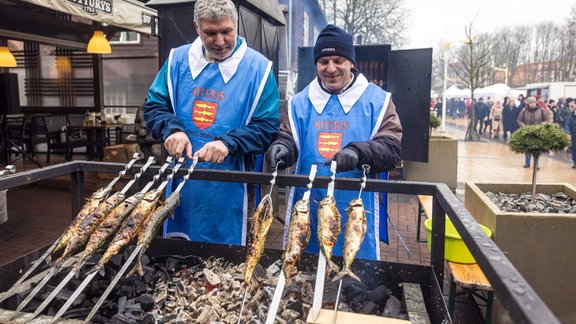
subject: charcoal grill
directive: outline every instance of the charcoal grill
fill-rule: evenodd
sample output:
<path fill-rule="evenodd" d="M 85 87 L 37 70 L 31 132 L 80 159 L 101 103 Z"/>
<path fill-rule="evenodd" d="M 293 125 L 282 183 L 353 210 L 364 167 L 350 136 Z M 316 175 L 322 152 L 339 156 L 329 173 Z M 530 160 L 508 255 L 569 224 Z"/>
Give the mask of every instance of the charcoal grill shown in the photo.
<path fill-rule="evenodd" d="M 444 238 L 445 214 L 450 218 L 468 246 L 473 255 L 491 283 L 497 295 L 508 310 L 513 320 L 517 322 L 534 323 L 560 323 L 557 319 L 497 246 L 483 233 L 474 219 L 445 184 L 372 180 L 368 180 L 364 190 L 369 191 L 433 196 L 433 216 L 432 249 L 430 266 L 413 265 L 380 261 L 358 260 L 354 264 L 364 270 L 358 274 L 368 287 L 383 283 L 394 290 L 399 289 L 399 283 L 406 282 L 419 284 L 422 290 L 426 307 L 432 323 L 451 323 L 442 293 L 442 284 L 444 277 L 444 240 L 435 238 Z M 123 164 L 99 162 L 75 161 L 15 174 L 0 180 L 0 190 L 8 189 L 64 175 L 71 175 L 72 209 L 76 213 L 82 205 L 84 189 L 84 173 L 90 172 L 116 173 L 123 169 Z M 148 255 L 155 256 L 179 254 L 205 257 L 216 256 L 238 263 L 245 261 L 246 250 L 242 247 L 157 238 L 153 242 L 148 251 Z M 270 181 L 271 174 L 247 172 L 211 170 L 196 170 L 190 178 L 196 180 L 204 180 L 266 184 Z M 23 256 L 7 264 L 0 267 L 0 291 L 5 291 L 18 279 L 21 272 L 29 267 L 31 262 L 37 259 L 47 247 Z M 278 175 L 277 184 L 281 186 L 306 186 L 308 180 L 306 176 L 292 175 Z M 358 190 L 359 179 L 336 179 L 335 185 L 337 189 Z M 260 263 L 266 266 L 279 259 L 283 251 L 267 249 Z M 314 187 L 327 187 L 330 179 L 326 177 L 318 177 L 314 182 Z M 313 268 L 317 258 L 312 255 L 304 255 L 301 262 Z M 150 177 L 157 173 L 157 168 L 152 168 L 145 174 Z M 7 308 L 12 300 L 8 299 L 0 307 Z M 186 171 L 181 170 L 175 177 L 182 177 Z M 148 180 L 144 177 L 142 183 Z"/>

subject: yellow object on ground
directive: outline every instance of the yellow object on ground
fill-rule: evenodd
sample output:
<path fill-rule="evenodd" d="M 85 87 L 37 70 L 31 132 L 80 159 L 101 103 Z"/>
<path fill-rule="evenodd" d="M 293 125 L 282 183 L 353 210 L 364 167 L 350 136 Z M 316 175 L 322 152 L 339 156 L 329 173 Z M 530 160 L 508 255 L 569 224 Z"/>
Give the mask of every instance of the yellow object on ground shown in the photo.
<path fill-rule="evenodd" d="M 446 218 L 445 239 L 445 259 L 449 261 L 460 263 L 476 263 L 476 262 L 466 245 L 452 223 L 449 218 Z M 428 248 L 431 249 L 432 239 L 432 219 L 427 219 L 424 223 L 428 237 Z M 492 233 L 490 229 L 480 224 L 481 227 L 488 236 L 491 237 Z"/>

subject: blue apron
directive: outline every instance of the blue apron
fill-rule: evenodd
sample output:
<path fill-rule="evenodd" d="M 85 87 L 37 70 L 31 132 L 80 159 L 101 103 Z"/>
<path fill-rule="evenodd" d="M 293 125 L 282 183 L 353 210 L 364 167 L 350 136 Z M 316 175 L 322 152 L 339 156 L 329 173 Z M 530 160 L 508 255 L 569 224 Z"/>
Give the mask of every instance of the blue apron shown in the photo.
<path fill-rule="evenodd" d="M 370 139 L 380 125 L 390 94 L 370 83 L 350 110 L 346 114 L 337 95 L 331 95 L 320 115 L 315 109 L 309 98 L 309 91 L 312 84 L 294 97 L 289 107 L 289 115 L 293 127 L 292 131 L 300 153 L 296 168 L 296 174 L 308 175 L 312 164 L 318 164 L 317 176 L 330 176 L 329 166 L 324 164 L 349 143 L 355 141 L 366 141 Z M 374 192 L 363 192 L 362 196 L 367 218 L 367 231 L 357 257 L 367 259 L 379 260 L 379 241 L 388 242 L 387 227 L 387 210 L 386 195 Z M 358 190 L 335 190 L 335 196 L 337 207 L 342 217 L 342 231 L 334 248 L 334 255 L 342 256 L 345 226 L 347 219 L 346 209 L 351 200 L 358 198 Z M 327 194 L 326 189 L 312 189 L 310 210 L 312 233 L 306 252 L 318 253 L 319 249 L 317 235 L 317 212 L 318 204 Z M 307 188 L 295 187 L 291 190 L 289 200 L 292 204 L 288 206 L 286 217 L 285 238 L 289 226 L 292 206 L 296 200 L 301 199 Z M 359 168 L 350 171 L 337 173 L 336 178 L 362 178 L 363 174 Z M 381 177 L 387 178 L 387 173 L 382 173 Z"/>
<path fill-rule="evenodd" d="M 189 51 L 198 50 L 198 43 L 185 45 L 173 50 L 169 59 L 169 90 L 176 115 L 183 124 L 195 152 L 202 148 L 205 144 L 234 129 L 243 127 L 248 123 L 257 104 L 263 87 L 270 72 L 271 63 L 252 49 L 246 48 L 246 43 L 244 39 L 237 51 L 245 52 L 241 58 L 235 73 L 226 83 L 220 71 L 218 64 L 210 63 L 193 79 L 189 63 Z M 246 184 L 240 183 L 212 181 L 188 181 L 182 190 L 180 206 L 175 210 L 173 220 L 169 218 L 164 227 L 164 237 L 180 237 L 195 241 L 240 245 L 246 244 L 247 207 L 247 192 Z M 231 154 L 221 164 L 204 162 L 197 165 L 197 169 L 246 170 L 242 156 Z M 176 179 L 167 190 L 167 197 L 176 187 L 181 179 Z M 183 168 L 191 166 L 189 160 Z"/>

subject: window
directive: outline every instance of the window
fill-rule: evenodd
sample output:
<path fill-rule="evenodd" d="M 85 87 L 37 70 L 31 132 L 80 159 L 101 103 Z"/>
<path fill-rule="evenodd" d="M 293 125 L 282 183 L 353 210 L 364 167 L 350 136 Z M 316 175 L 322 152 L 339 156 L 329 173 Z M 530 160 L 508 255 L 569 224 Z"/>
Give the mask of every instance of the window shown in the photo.
<path fill-rule="evenodd" d="M 108 41 L 112 44 L 139 44 L 140 42 L 140 35 L 138 32 L 130 31 L 121 32 L 115 33 L 115 35 Z"/>

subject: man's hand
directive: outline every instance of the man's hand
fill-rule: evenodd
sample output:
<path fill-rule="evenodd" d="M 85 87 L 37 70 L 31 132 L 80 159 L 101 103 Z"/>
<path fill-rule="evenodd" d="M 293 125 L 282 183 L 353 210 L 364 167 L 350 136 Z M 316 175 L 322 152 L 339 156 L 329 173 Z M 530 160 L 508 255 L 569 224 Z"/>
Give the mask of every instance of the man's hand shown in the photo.
<path fill-rule="evenodd" d="M 164 146 L 168 153 L 169 154 L 175 156 L 177 159 L 181 157 L 184 151 L 186 158 L 192 159 L 192 146 L 187 134 L 181 131 L 178 131 L 168 136 L 164 142 Z"/>
<path fill-rule="evenodd" d="M 218 140 L 217 141 L 213 141 L 205 144 L 201 149 L 194 154 L 194 157 L 198 157 L 199 161 L 217 163 L 222 163 L 229 153 L 229 151 L 225 144 L 222 141 Z"/>
<path fill-rule="evenodd" d="M 337 162 L 337 172 L 342 172 L 351 170 L 357 168 L 359 160 L 358 153 L 354 149 L 346 148 L 336 153 L 332 159 L 326 162 L 328 166 L 331 162 L 333 160 Z"/>
<path fill-rule="evenodd" d="M 278 169 L 281 170 L 291 166 L 287 164 L 289 160 L 289 150 L 285 145 L 281 144 L 272 144 L 269 148 L 265 154 L 265 161 L 272 167 L 276 167 L 274 166 L 281 161 L 285 162 L 278 166 Z"/>

